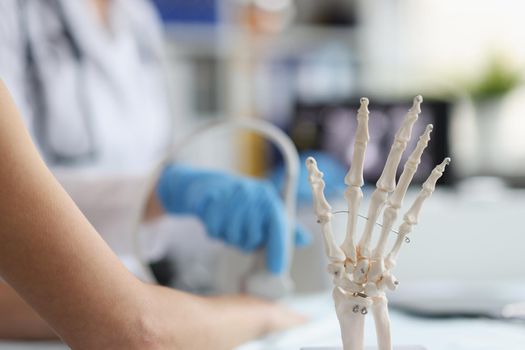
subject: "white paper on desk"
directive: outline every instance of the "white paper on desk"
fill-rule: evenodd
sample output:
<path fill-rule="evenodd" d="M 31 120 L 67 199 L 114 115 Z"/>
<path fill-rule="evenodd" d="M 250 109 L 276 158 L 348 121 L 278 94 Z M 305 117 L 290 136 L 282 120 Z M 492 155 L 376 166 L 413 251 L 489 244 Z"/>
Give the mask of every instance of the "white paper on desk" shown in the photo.
<path fill-rule="evenodd" d="M 400 309 L 428 316 L 464 315 L 493 317 L 497 318 L 506 317 L 503 311 L 506 306 L 525 301 L 525 283 L 507 281 L 453 281 L 433 280 L 401 284 L 396 292 L 389 294 L 389 304 Z M 525 314 L 521 316 L 525 319 Z"/>

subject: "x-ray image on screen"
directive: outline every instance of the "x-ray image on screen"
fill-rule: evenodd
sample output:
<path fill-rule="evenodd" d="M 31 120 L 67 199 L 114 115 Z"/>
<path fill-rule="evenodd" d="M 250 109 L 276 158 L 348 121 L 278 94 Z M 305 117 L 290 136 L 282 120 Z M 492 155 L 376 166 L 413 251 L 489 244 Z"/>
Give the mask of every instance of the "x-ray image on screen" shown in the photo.
<path fill-rule="evenodd" d="M 356 117 L 359 99 L 356 99 L 356 105 L 347 104 L 325 106 L 319 105 L 301 105 L 297 106 L 295 117 L 290 130 L 292 138 L 300 151 L 313 150 L 321 150 L 329 153 L 342 163 L 346 167 L 350 167 L 353 151 L 354 135 L 357 125 Z M 411 105 L 409 100 L 405 103 L 394 103 L 376 102 L 371 97 L 369 108 L 370 112 L 369 121 L 370 139 L 367 147 L 364 168 L 365 182 L 375 182 L 379 178 L 396 133 Z M 424 155 L 414 178 L 414 183 L 420 183 L 424 181 L 434 166 L 444 158 L 448 151 L 447 129 L 448 125 L 448 104 L 441 102 L 427 101 L 421 106 L 422 112 L 413 129 L 412 137 L 403 156 L 397 175 L 402 171 L 402 166 L 406 161 L 427 124 L 434 124 L 432 139 Z M 450 182 L 450 176 L 443 181 Z"/>

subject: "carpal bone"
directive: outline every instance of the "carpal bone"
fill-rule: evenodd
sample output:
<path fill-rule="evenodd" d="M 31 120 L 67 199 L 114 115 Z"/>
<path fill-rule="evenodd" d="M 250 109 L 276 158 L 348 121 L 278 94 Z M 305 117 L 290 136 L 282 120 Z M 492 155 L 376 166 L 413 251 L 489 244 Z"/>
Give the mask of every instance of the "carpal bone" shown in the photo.
<path fill-rule="evenodd" d="M 368 279 L 372 282 L 378 284 L 383 275 L 384 271 L 385 271 L 385 267 L 383 259 L 379 258 L 378 259 L 374 259 L 370 261 L 370 269 L 368 275 Z"/>
<path fill-rule="evenodd" d="M 359 293 L 363 291 L 363 286 L 360 284 L 356 283 L 351 280 L 349 275 L 343 275 L 342 277 L 338 278 L 334 278 L 333 282 L 335 286 L 339 287 L 348 292 L 353 293 Z"/>
<path fill-rule="evenodd" d="M 325 183 L 323 179 L 323 173 L 319 171 L 317 164 L 314 158 L 310 157 L 306 160 L 306 164 L 309 175 L 309 180 L 312 189 L 313 197 L 314 210 L 322 229 L 325 251 L 328 258 L 333 262 L 338 262 L 345 261 L 346 257 L 343 251 L 339 248 L 335 242 L 332 231 L 331 218 L 332 220 L 332 209 L 325 197 L 324 193 Z"/>
<path fill-rule="evenodd" d="M 375 283 L 367 283 L 364 288 L 364 295 L 365 293 L 368 297 L 372 297 L 377 296 L 382 293 L 384 292 L 382 291 L 380 291 L 377 287 Z"/>
<path fill-rule="evenodd" d="M 361 283 L 359 284 L 366 283 L 368 280 L 369 264 L 369 260 L 367 259 L 359 259 L 354 269 L 353 274 L 353 278 L 356 283 Z"/>
<path fill-rule="evenodd" d="M 327 271 L 328 273 L 336 278 L 340 278 L 342 276 L 346 273 L 346 271 L 344 263 L 340 262 L 333 262 L 327 265 Z"/>
<path fill-rule="evenodd" d="M 348 259 L 347 259 L 344 264 L 346 273 L 351 274 L 352 274 L 355 269 L 355 265 Z"/>
<path fill-rule="evenodd" d="M 421 96 L 416 96 L 413 101 L 413 105 L 408 112 L 404 120 L 402 125 L 396 134 L 394 141 L 389 153 L 385 166 L 381 175 L 376 184 L 376 189 L 372 195 L 371 202 L 368 213 L 368 221 L 365 226 L 365 230 L 359 243 L 358 250 L 361 257 L 366 258 L 370 258 L 370 243 L 375 224 L 384 206 L 390 192 L 394 191 L 396 183 L 395 177 L 400 160 L 403 153 L 411 136 L 413 126 L 417 120 L 421 111 L 420 106 L 423 100 Z"/>
<path fill-rule="evenodd" d="M 364 163 L 366 148 L 369 138 L 368 124 L 369 116 L 368 106 L 369 102 L 367 98 L 361 98 L 360 103 L 360 107 L 357 114 L 357 128 L 355 136 L 353 155 L 351 166 L 345 178 L 345 183 L 347 186 L 345 193 L 345 199 L 347 200 L 348 206 L 347 230 L 346 235 L 341 247 L 346 256 L 352 263 L 356 263 L 357 259 L 355 243 L 355 235 L 360 203 L 363 196 L 361 188 L 364 184 L 363 173 Z"/>
<path fill-rule="evenodd" d="M 399 283 L 397 279 L 390 273 L 386 272 L 388 273 L 383 274 L 380 281 L 377 284 L 377 286 L 380 290 L 384 291 L 386 289 L 388 289 L 392 291 L 396 290 Z"/>

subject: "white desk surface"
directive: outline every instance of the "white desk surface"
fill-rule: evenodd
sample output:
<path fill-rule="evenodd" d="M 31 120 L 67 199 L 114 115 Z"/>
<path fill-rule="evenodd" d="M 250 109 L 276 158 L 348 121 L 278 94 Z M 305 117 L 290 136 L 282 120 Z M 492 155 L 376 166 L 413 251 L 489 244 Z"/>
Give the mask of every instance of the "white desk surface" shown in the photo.
<path fill-rule="evenodd" d="M 496 349 L 515 350 L 521 350 L 525 348 L 525 324 L 479 319 L 426 319 L 416 318 L 393 311 L 391 313 L 394 344 L 404 345 L 413 344 L 423 345 L 429 350 L 492 350 Z M 312 296 L 294 298 L 287 303 L 293 308 L 301 311 L 310 317 L 311 321 L 303 326 L 280 334 L 275 334 L 266 338 L 243 345 L 236 350 L 298 350 L 302 347 L 310 347 L 333 346 L 339 345 L 339 329 L 329 294 Z M 62 345 L 46 343 L 16 343 L 0 342 L 0 350 L 62 350 L 67 348 Z M 367 345 L 374 345 L 375 338 L 372 319 L 368 318 L 365 337 Z"/>

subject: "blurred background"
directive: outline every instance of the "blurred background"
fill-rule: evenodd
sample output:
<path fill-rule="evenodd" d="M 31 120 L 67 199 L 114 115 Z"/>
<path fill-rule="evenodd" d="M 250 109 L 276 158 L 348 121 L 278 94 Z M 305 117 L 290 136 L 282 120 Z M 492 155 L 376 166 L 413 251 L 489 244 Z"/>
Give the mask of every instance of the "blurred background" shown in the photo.
<path fill-rule="evenodd" d="M 511 0 L 419 1 L 319 1 L 311 0 L 223 1 L 203 0 L 195 1 L 155 0 L 165 23 L 174 114 L 178 120 L 175 135 L 182 135 L 196 124 L 212 119 L 260 118 L 271 122 L 286 131 L 303 155 L 316 154 L 325 159 L 320 164 L 333 195 L 329 199 L 335 209 L 344 209 L 342 176 L 350 163 L 359 96 L 370 98 L 370 141 L 367 151 L 365 198 L 369 195 L 381 171 L 395 132 L 415 95 L 422 94 L 425 100 L 421 117 L 413 135 L 418 135 L 427 123 L 435 124 L 431 143 L 414 181 L 421 184 L 434 165 L 448 154 L 453 160 L 433 198 L 424 209 L 420 223 L 400 257 L 396 273 L 402 282 L 426 279 L 525 281 L 525 239 L 522 222 L 525 210 L 525 95 L 523 80 L 525 65 L 525 23 L 521 17 L 523 6 Z M 215 167 L 236 167 L 246 173 L 259 176 L 269 174 L 278 180 L 281 159 L 273 148 L 252 134 L 226 140 L 218 135 L 198 142 L 187 154 L 195 162 Z M 304 177 L 299 191 L 301 199 L 300 220 L 316 232 Z M 316 260 L 304 259 L 299 266 L 311 266 L 307 271 L 324 272 L 324 267 Z M 319 280 L 301 281 L 305 290 L 319 288 Z M 344 234 L 344 216 L 339 229 L 335 231 Z M 406 202 L 418 191 L 414 187 Z"/>
<path fill-rule="evenodd" d="M 265 1 L 156 1 L 165 22 L 174 113 L 189 130 L 195 124 L 214 118 L 260 118 L 279 126 L 290 136 L 303 156 L 315 154 L 323 171 L 334 210 L 345 210 L 343 177 L 350 163 L 359 97 L 366 96 L 370 99 L 370 136 L 365 167 L 365 198 L 369 198 L 385 161 L 395 132 L 416 94 L 423 94 L 425 101 L 413 135 L 419 135 L 427 123 L 434 123 L 432 139 L 405 203 L 407 207 L 433 166 L 449 154 L 453 160 L 432 199 L 426 203 L 419 223 L 401 253 L 395 273 L 401 284 L 397 292 L 390 295 L 392 305 L 419 315 L 501 316 L 504 305 L 520 305 L 522 318 L 525 295 L 525 236 L 523 226 L 525 211 L 525 26 L 522 16 L 525 5 L 511 0 L 434 1 L 430 0 L 362 1 L 269 0 Z M 229 145 L 219 134 L 202 142 L 189 153 L 194 162 L 213 167 L 234 166 L 246 173 L 279 179 L 281 160 L 275 149 L 253 135 L 234 138 Z M 314 233 L 314 244 L 295 253 L 293 273 L 298 293 L 327 291 L 331 285 L 324 268 L 319 229 L 313 217 L 308 186 L 304 173 L 299 190 L 299 221 Z M 435 343 L 436 347 L 449 348 L 468 333 L 485 332 L 484 328 L 453 327 L 447 322 L 429 328 L 418 321 L 408 329 L 418 329 L 422 343 L 435 336 L 436 329 L 449 332 L 450 340 Z M 494 343 L 484 340 L 488 350 L 503 339 L 518 347 L 514 332 L 493 334 Z M 340 242 L 344 237 L 346 216 L 335 215 L 334 230 Z M 399 339 L 419 339 L 412 334 L 404 334 L 403 321 L 399 321 Z M 366 199 L 359 212 L 366 214 Z M 186 131 L 178 128 L 174 135 L 183 135 Z"/>
<path fill-rule="evenodd" d="M 393 133 L 388 123 L 401 117 L 415 94 L 422 93 L 427 101 L 426 119 L 434 122 L 440 135 L 439 153 L 453 152 L 455 177 L 460 180 L 470 176 L 491 175 L 504 178 L 507 183 L 523 187 L 525 170 L 523 161 L 525 149 L 519 136 L 525 131 L 521 118 L 520 98 L 525 50 L 522 45 L 525 34 L 518 6 L 512 1 L 464 1 L 460 2 L 410 1 L 379 2 L 339 1 L 181 1 L 155 0 L 165 20 L 169 53 L 169 65 L 176 90 L 172 100 L 178 116 L 185 116 L 188 124 L 207 118 L 260 118 L 271 121 L 289 132 L 299 148 L 327 149 L 347 166 L 352 135 L 352 120 L 359 95 L 367 95 L 372 101 L 373 136 L 377 137 L 374 147 L 382 144 L 382 134 Z M 264 161 L 245 159 L 242 165 L 254 173 L 266 170 Z M 338 126 L 345 127 L 344 136 L 334 134 Z M 379 168 L 370 170 L 371 181 Z"/>
<path fill-rule="evenodd" d="M 169 98 L 175 141 L 180 140 L 198 125 L 213 120 L 264 120 L 280 128 L 291 138 L 303 159 L 314 154 L 325 176 L 327 197 L 335 211 L 346 210 L 343 178 L 350 165 L 360 96 L 370 98 L 370 138 L 366 155 L 364 196 L 360 214 L 366 215 L 368 201 L 382 170 L 395 134 L 415 95 L 424 95 L 422 111 L 407 150 L 408 155 L 427 124 L 434 124 L 432 139 L 404 203 L 407 209 L 433 167 L 448 155 L 453 159 L 431 199 L 425 203 L 419 223 L 403 247 L 394 273 L 401 283 L 397 291 L 389 296 L 392 306 L 417 315 L 445 317 L 445 321 L 404 318 L 394 312 L 393 333 L 405 343 L 435 344 L 434 349 L 523 349 L 524 340 L 523 323 L 448 322 L 448 316 L 525 319 L 525 97 L 525 3 L 512 0 L 366 0 L 151 0 L 163 19 L 165 53 L 164 70 L 169 81 Z M 295 252 L 292 268 L 297 297 L 323 294 L 323 298 L 298 301 L 299 309 L 321 319 L 329 313 L 329 323 L 313 323 L 274 342 L 275 349 L 291 349 L 306 344 L 334 344 L 340 336 L 328 292 L 331 288 L 319 228 L 314 216 L 303 160 L 298 196 L 298 221 L 312 233 L 313 244 Z M 221 169 L 268 178 L 280 187 L 284 177 L 283 160 L 277 149 L 256 135 L 242 133 L 228 134 L 217 132 L 193 140 L 181 150 L 180 160 L 197 166 Z M 210 279 L 223 281 L 229 270 L 220 271 L 208 256 L 216 247 L 206 247 L 205 235 L 191 235 L 193 249 L 171 246 L 179 275 L 173 287 L 207 293 L 214 290 Z M 95 55 L 94 76 L 116 72 L 125 76 L 132 73 L 118 64 L 103 66 Z M 135 159 L 146 143 L 137 138 L 130 141 L 136 149 L 120 141 L 127 156 Z M 110 104 L 122 96 L 107 94 L 113 89 L 95 87 L 94 98 Z M 342 213 L 334 216 L 334 234 L 342 242 L 347 217 Z M 136 114 L 162 129 L 154 120 L 152 103 Z M 132 111 L 142 97 L 139 89 L 125 100 Z M 106 199 L 107 189 L 90 185 L 89 191 Z M 161 139 L 157 134 L 139 128 L 136 135 Z M 123 124 L 110 125 L 107 135 L 110 140 Z M 109 165 L 118 167 L 127 162 L 110 157 Z M 59 90 L 55 105 L 60 112 L 64 102 Z M 266 343 L 248 346 L 242 349 L 269 349 Z M 374 339 L 369 321 L 367 343 Z M 50 91 L 56 87 L 51 69 Z M 81 12 L 71 23 L 81 23 Z M 76 54 L 77 47 L 66 47 L 67 51 Z M 153 89 L 149 97 L 163 94 Z M 135 243 L 127 242 L 127 251 Z M 64 30 L 65 43 L 70 39 Z"/>

